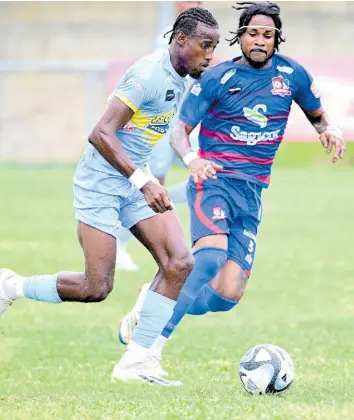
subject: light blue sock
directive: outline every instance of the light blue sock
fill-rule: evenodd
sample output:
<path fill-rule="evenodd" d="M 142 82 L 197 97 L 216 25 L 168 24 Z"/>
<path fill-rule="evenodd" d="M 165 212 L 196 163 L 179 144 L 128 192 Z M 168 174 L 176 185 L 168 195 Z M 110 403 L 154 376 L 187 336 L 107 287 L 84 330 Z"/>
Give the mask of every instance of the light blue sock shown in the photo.
<path fill-rule="evenodd" d="M 136 343 L 146 348 L 150 348 L 154 342 L 158 337 L 169 319 L 171 318 L 176 302 L 168 298 L 150 290 L 148 290 L 144 300 L 138 324 L 131 339 Z"/>
<path fill-rule="evenodd" d="M 185 182 L 180 183 L 169 188 L 168 187 L 168 192 L 171 199 L 174 204 L 181 204 L 186 202 L 187 200 L 187 181 L 183 181 Z"/>
<path fill-rule="evenodd" d="M 227 260 L 227 251 L 224 249 L 213 247 L 203 247 L 194 252 L 195 265 L 185 284 L 182 289 L 177 301 L 173 314 L 171 318 L 163 330 L 161 335 L 168 339 L 172 333 L 184 316 L 186 314 L 203 287 L 213 279 Z"/>
<path fill-rule="evenodd" d="M 44 302 L 57 303 L 63 303 L 57 291 L 57 280 L 58 274 L 54 275 L 43 275 L 27 277 L 24 277 L 23 289 L 24 295 L 26 298 Z"/>
<path fill-rule="evenodd" d="M 238 304 L 238 302 L 225 297 L 218 293 L 208 284 L 201 291 L 189 309 L 187 314 L 194 315 L 202 315 L 208 312 L 222 312 L 230 310 Z"/>
<path fill-rule="evenodd" d="M 133 237 L 133 235 L 130 231 L 130 230 L 123 227 L 121 227 L 118 233 L 117 238 L 118 243 L 123 246 Z"/>

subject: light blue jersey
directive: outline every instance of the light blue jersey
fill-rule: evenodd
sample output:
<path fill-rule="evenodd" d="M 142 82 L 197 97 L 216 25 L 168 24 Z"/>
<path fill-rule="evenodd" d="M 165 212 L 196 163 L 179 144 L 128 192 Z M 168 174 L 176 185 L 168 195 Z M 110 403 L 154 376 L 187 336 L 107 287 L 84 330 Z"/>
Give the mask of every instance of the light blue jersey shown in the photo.
<path fill-rule="evenodd" d="M 131 66 L 116 88 L 109 97 L 108 102 L 114 95 L 122 101 L 134 111 L 132 119 L 121 129 L 116 134 L 125 152 L 137 167 L 144 168 L 150 157 L 154 145 L 159 142 L 168 131 L 172 121 L 176 116 L 179 103 L 186 87 L 185 78 L 178 75 L 171 63 L 168 51 L 158 51 L 139 60 Z M 87 165 L 95 169 L 109 173 L 116 174 L 117 170 L 105 160 L 102 156 L 92 145 L 88 145 L 85 155 L 88 155 L 85 159 Z"/>
<path fill-rule="evenodd" d="M 145 170 L 154 145 L 160 141 L 168 130 L 172 121 L 176 116 L 178 106 L 185 89 L 185 79 L 177 74 L 172 65 L 168 51 L 161 51 L 144 57 L 131 66 L 116 88 L 109 97 L 108 101 L 116 96 L 134 111 L 132 119 L 121 129 L 117 131 L 117 138 L 124 151 L 137 167 Z M 129 180 L 109 163 L 90 143 L 86 149 L 77 167 L 73 181 L 74 195 L 74 202 L 77 220 L 113 236 L 117 236 L 121 225 L 129 229 L 139 222 L 157 214 L 148 205 L 141 191 L 136 188 Z"/>
<path fill-rule="evenodd" d="M 170 130 L 153 150 L 149 163 L 153 175 L 159 178 L 164 178 L 170 169 L 174 161 L 184 166 L 183 162 L 178 157 L 170 145 L 171 130 L 174 126 L 170 126 Z M 154 51 L 157 52 L 168 51 L 170 38 L 173 25 L 171 24 L 164 28 L 164 29 L 156 38 L 154 44 Z M 198 151 L 198 140 L 199 126 L 196 130 L 195 128 L 190 135 L 190 140 L 193 151 Z M 186 86 L 186 90 L 192 85 L 193 79 L 187 76 L 185 80 Z M 177 112 L 179 113 L 183 98 L 181 99 Z M 179 118 L 175 118 L 175 123 Z"/>

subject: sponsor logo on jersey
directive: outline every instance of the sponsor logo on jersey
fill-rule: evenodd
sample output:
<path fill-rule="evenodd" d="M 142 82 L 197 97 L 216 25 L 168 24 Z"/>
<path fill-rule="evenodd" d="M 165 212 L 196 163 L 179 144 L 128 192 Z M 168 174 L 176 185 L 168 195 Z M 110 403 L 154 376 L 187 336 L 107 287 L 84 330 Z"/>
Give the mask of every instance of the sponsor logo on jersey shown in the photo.
<path fill-rule="evenodd" d="M 196 96 L 200 96 L 199 95 L 202 89 L 200 85 L 200 83 L 198 83 L 194 85 L 191 90 L 191 93 Z"/>
<path fill-rule="evenodd" d="M 165 101 L 171 101 L 175 98 L 175 94 L 173 89 L 171 90 L 167 90 L 166 93 L 165 97 Z"/>
<path fill-rule="evenodd" d="M 149 123 L 145 125 L 146 128 L 156 132 L 160 134 L 166 134 L 169 128 L 169 124 L 175 115 L 177 111 L 173 110 L 168 113 L 164 113 L 157 116 L 152 119 Z"/>
<path fill-rule="evenodd" d="M 236 69 L 232 69 L 225 73 L 223 77 L 221 78 L 220 83 L 220 84 L 224 84 L 236 73 Z"/>
<path fill-rule="evenodd" d="M 278 95 L 282 97 L 286 96 L 291 95 L 291 91 L 289 87 L 289 81 L 281 76 L 282 75 L 275 77 L 272 78 L 272 82 L 273 88 L 271 91 L 273 95 Z"/>
<path fill-rule="evenodd" d="M 277 68 L 278 71 L 287 73 L 288 74 L 292 74 L 294 70 L 293 68 L 286 66 L 282 66 L 278 65 Z"/>
<path fill-rule="evenodd" d="M 244 115 L 247 119 L 255 124 L 259 125 L 262 128 L 266 127 L 267 125 L 268 120 L 266 116 L 260 113 L 259 110 L 261 110 L 264 112 L 268 111 L 267 110 L 267 106 L 264 104 L 259 104 L 255 105 L 253 109 L 252 109 L 245 107 L 243 109 Z"/>
<path fill-rule="evenodd" d="M 269 131 L 261 132 L 251 132 L 241 131 L 240 126 L 234 126 L 231 128 L 231 132 L 230 136 L 235 140 L 244 142 L 248 145 L 255 145 L 261 141 L 271 141 L 277 139 L 279 136 L 280 130 Z"/>
<path fill-rule="evenodd" d="M 214 207 L 212 210 L 212 219 L 215 220 L 221 220 L 226 219 L 226 216 L 224 210 L 220 207 Z"/>

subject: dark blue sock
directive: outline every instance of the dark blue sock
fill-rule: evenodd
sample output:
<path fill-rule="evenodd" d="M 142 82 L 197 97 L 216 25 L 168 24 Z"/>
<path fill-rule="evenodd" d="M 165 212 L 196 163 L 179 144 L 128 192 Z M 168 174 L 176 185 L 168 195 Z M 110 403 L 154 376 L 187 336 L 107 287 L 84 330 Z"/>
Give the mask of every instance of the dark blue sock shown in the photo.
<path fill-rule="evenodd" d="M 174 309 L 174 313 L 162 332 L 163 337 L 168 338 L 187 312 L 189 308 L 203 287 L 213 279 L 227 260 L 227 251 L 223 249 L 214 247 L 199 248 L 194 254 L 195 262 L 194 267 L 185 284 L 182 289 Z"/>
<path fill-rule="evenodd" d="M 188 311 L 188 315 L 202 315 L 208 312 L 222 312 L 231 310 L 239 302 L 227 298 L 221 295 L 214 290 L 210 285 L 206 285 L 200 292 Z"/>

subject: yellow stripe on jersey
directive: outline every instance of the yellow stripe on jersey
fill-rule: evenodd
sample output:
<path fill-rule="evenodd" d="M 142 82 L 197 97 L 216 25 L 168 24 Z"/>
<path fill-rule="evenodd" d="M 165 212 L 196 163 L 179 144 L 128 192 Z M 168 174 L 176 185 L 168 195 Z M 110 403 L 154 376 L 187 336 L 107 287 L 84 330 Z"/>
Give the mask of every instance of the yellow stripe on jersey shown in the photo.
<path fill-rule="evenodd" d="M 128 99 L 119 93 L 116 93 L 115 91 L 114 96 L 115 96 L 119 99 L 135 112 L 136 112 L 138 108 Z"/>
<path fill-rule="evenodd" d="M 160 114 L 153 116 L 144 116 L 142 110 L 138 110 L 132 117 L 131 122 L 142 131 L 141 137 L 148 143 L 152 144 L 156 144 L 166 134 L 169 129 L 169 125 L 171 121 L 176 113 L 177 111 L 173 110 L 167 113 Z"/>

